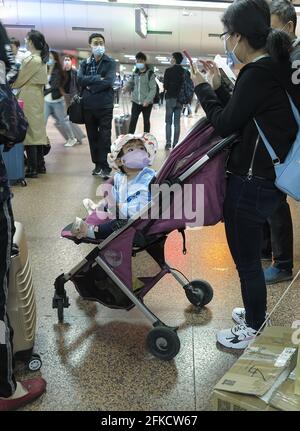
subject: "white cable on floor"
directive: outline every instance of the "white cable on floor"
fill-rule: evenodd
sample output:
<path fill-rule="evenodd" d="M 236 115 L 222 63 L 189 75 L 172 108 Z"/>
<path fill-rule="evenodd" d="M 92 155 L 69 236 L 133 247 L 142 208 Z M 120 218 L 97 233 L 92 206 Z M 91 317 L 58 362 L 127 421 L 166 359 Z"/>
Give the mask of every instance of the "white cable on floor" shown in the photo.
<path fill-rule="evenodd" d="M 263 323 L 257 332 L 257 333 L 254 339 L 253 338 L 253 342 L 256 338 L 260 333 L 260 332 L 267 323 L 267 322 L 271 317 L 275 311 L 281 303 L 288 292 L 293 284 L 300 274 L 300 269 L 298 272 L 291 282 L 282 295 L 271 311 L 268 316 Z M 247 346 L 246 350 L 251 347 L 252 342 Z"/>

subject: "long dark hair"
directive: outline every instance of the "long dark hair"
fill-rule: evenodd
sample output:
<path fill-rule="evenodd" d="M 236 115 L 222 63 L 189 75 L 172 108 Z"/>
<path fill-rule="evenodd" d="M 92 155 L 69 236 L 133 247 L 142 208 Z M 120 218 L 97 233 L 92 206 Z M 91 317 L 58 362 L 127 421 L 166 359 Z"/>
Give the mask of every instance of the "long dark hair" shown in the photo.
<path fill-rule="evenodd" d="M 45 40 L 45 38 L 43 34 L 36 30 L 31 30 L 27 35 L 27 39 L 31 41 L 33 44 L 36 50 L 40 51 L 40 55 L 43 63 L 47 63 L 47 62 L 49 58 L 49 47 Z"/>
<path fill-rule="evenodd" d="M 59 71 L 60 79 L 61 77 L 61 81 L 64 85 L 64 82 L 66 78 L 66 74 L 64 70 L 63 69 L 60 58 L 59 54 L 55 51 L 54 50 L 50 50 L 50 53 L 53 55 L 55 63 L 53 71 L 55 69 L 57 69 Z"/>
<path fill-rule="evenodd" d="M 270 11 L 268 3 L 264 0 L 235 0 L 227 9 L 224 14 L 222 20 L 226 30 L 231 34 L 238 33 L 246 38 L 250 46 L 254 49 L 260 49 L 265 48 L 266 50 L 275 61 L 285 61 L 289 60 L 290 53 L 292 46 L 290 38 L 284 31 L 272 29 L 270 26 Z"/>
<path fill-rule="evenodd" d="M 0 60 L 1 60 L 7 65 L 8 60 L 7 58 L 5 46 L 8 45 L 9 45 L 9 39 L 5 28 L 1 22 L 0 23 Z"/>

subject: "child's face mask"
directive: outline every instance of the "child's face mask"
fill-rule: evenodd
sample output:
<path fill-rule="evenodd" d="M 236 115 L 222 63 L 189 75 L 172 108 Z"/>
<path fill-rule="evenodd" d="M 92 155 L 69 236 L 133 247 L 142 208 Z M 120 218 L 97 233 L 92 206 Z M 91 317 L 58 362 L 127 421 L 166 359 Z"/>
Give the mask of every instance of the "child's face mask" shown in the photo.
<path fill-rule="evenodd" d="M 126 168 L 133 169 L 142 169 L 149 165 L 150 160 L 148 155 L 146 151 L 144 150 L 138 149 L 134 149 L 136 150 L 130 151 L 120 158 L 123 164 Z"/>

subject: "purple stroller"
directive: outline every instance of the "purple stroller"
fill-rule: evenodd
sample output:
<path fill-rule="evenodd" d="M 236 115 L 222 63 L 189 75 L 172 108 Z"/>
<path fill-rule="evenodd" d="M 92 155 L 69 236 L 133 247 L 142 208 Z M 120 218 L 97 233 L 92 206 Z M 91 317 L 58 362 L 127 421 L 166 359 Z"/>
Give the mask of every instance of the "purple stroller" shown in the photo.
<path fill-rule="evenodd" d="M 200 280 L 189 281 L 183 274 L 168 265 L 165 259 L 164 250 L 167 237 L 172 231 L 177 230 L 182 233 L 185 254 L 185 239 L 184 230 L 191 220 L 185 216 L 175 217 L 177 199 L 175 191 L 168 203 L 168 217 L 163 217 L 164 190 L 159 190 L 151 201 L 137 217 L 133 217 L 122 227 L 107 238 L 97 243 L 93 250 L 69 272 L 61 274 L 55 281 L 55 292 L 52 306 L 57 309 L 59 322 L 63 321 L 65 308 L 70 306 L 64 285 L 71 280 L 82 299 L 100 302 L 107 307 L 129 310 L 135 306 L 146 316 L 153 326 L 147 337 L 147 347 L 154 356 L 164 360 L 170 360 L 176 356 L 180 349 L 180 342 L 176 328 L 167 326 L 151 312 L 143 302 L 143 298 L 164 275 L 171 274 L 181 284 L 190 303 L 198 307 L 203 307 L 211 301 L 213 296 L 213 289 L 206 281 Z M 221 140 L 206 119 L 199 121 L 182 141 L 172 151 L 155 178 L 152 185 L 160 186 L 164 184 L 168 187 L 175 185 L 182 187 L 188 184 L 192 191 L 190 203 L 195 205 L 197 185 L 203 184 L 205 189 L 202 202 L 205 210 L 201 225 L 213 225 L 222 220 L 222 209 L 225 192 L 225 171 L 226 151 L 236 139 L 237 134 Z M 96 240 L 80 239 L 70 236 L 70 224 L 62 231 L 62 236 L 72 240 L 76 243 L 87 242 L 95 244 Z M 154 201 L 160 217 L 142 217 L 154 208 Z"/>

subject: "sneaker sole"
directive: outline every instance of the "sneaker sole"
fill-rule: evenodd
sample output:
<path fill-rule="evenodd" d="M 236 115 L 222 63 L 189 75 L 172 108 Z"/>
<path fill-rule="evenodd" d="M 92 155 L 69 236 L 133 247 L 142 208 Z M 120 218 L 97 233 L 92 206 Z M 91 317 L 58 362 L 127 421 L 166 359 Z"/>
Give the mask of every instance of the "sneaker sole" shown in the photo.
<path fill-rule="evenodd" d="M 280 279 L 274 280 L 266 281 L 266 285 L 271 285 L 287 281 L 289 281 L 293 280 L 293 276 L 286 276 L 288 277 L 284 277 Z"/>

